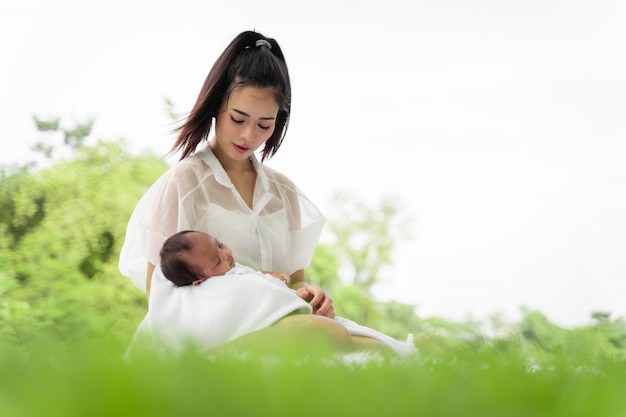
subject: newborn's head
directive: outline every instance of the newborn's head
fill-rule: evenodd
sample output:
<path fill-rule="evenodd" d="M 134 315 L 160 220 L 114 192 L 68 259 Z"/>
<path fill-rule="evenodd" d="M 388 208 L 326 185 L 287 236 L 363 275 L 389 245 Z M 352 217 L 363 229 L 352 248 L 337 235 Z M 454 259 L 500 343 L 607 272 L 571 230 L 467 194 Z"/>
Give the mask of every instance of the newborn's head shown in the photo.
<path fill-rule="evenodd" d="M 211 277 L 225 274 L 236 265 L 231 251 L 229 247 L 212 236 L 203 232 L 191 231 L 182 231 L 173 235 L 165 241 L 160 253 L 161 270 L 166 277 L 177 286 L 196 285 Z"/>

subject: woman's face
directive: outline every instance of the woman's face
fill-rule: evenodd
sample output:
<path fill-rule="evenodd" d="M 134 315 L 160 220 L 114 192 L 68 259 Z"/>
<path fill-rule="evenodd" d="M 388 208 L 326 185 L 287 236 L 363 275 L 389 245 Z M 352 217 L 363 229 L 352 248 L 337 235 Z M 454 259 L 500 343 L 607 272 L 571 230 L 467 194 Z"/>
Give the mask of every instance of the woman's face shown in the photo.
<path fill-rule="evenodd" d="M 197 232 L 190 232 L 187 237 L 190 240 L 192 249 L 183 255 L 185 261 L 190 265 L 192 270 L 196 271 L 204 278 L 223 275 L 229 271 L 236 265 L 230 248 L 212 236 L 205 233 Z"/>
<path fill-rule="evenodd" d="M 235 161 L 245 160 L 270 138 L 274 131 L 279 106 L 275 98 L 273 89 L 248 86 L 242 86 L 234 89 L 230 96 L 223 104 L 216 117 L 215 135 L 211 147 L 218 156 L 225 157 Z"/>

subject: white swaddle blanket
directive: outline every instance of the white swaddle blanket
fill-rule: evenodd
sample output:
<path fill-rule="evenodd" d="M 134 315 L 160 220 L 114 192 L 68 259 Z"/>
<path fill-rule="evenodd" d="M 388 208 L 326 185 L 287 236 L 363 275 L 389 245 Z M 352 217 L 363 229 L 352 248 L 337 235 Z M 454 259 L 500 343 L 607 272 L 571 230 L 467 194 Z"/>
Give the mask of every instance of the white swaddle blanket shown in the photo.
<path fill-rule="evenodd" d="M 312 310 L 311 306 L 280 280 L 238 264 L 225 275 L 211 278 L 196 286 L 178 287 L 164 277 L 159 267 L 155 268 L 152 280 L 148 312 L 138 327 L 128 352 L 133 351 L 133 345 L 146 337 L 158 339 L 174 352 L 182 350 L 187 342 L 192 341 L 201 351 L 207 351 L 244 335 L 267 327 L 291 313 L 311 314 Z M 351 335 L 369 337 L 379 341 L 402 355 L 410 354 L 417 351 L 412 344 L 402 343 L 388 336 L 349 320 L 338 317 L 334 319 L 345 326 Z"/>

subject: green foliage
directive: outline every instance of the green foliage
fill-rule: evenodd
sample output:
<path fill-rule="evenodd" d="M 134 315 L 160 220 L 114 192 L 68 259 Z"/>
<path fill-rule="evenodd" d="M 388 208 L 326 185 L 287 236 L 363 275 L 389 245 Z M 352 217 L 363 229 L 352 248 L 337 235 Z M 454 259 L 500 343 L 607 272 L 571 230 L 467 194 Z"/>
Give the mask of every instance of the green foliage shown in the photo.
<path fill-rule="evenodd" d="M 626 349 L 626 322 L 623 317 L 615 320 L 610 319 L 611 314 L 606 312 L 592 312 L 592 318 L 597 322 L 594 328 L 606 335 L 607 341 L 616 348 L 622 350 Z"/>
<path fill-rule="evenodd" d="M 321 243 L 315 249 L 311 265 L 305 270 L 305 276 L 307 277 L 307 281 L 313 282 L 330 292 L 333 292 L 341 283 L 339 277 L 339 272 L 340 262 L 332 246 Z"/>
<path fill-rule="evenodd" d="M 361 286 L 355 284 L 351 284 L 336 289 L 333 296 L 336 314 L 357 322 L 374 328 L 378 328 L 377 323 L 380 323 L 380 312 L 376 307 L 376 302 L 364 292 Z"/>
<path fill-rule="evenodd" d="M 94 120 L 92 119 L 83 124 L 80 124 L 71 129 L 63 130 L 64 143 L 74 149 L 78 148 L 82 145 L 85 138 L 90 135 L 91 131 L 93 127 Z"/>
<path fill-rule="evenodd" d="M 525 340 L 530 343 L 535 344 L 543 350 L 549 352 L 555 352 L 560 351 L 565 347 L 567 336 L 566 330 L 549 322 L 546 316 L 540 312 L 529 310 L 522 308 L 524 316 L 519 326 L 521 334 Z"/>
<path fill-rule="evenodd" d="M 530 356 L 538 360 L 563 354 L 584 357 L 590 362 L 607 361 L 626 361 L 626 352 L 623 343 L 626 337 L 626 324 L 622 318 L 610 321 L 610 315 L 606 315 L 602 320 L 592 325 L 582 326 L 572 329 L 565 329 L 550 323 L 542 313 L 523 308 L 524 317 L 517 327 L 524 350 Z"/>
<path fill-rule="evenodd" d="M 377 303 L 380 312 L 377 316 L 381 319 L 375 326 L 376 329 L 399 340 L 405 340 L 409 332 L 415 335 L 423 334 L 425 331 L 425 324 L 423 320 L 420 320 L 416 314 L 414 306 L 396 301 L 390 301 L 386 302 L 381 302 Z"/>
<path fill-rule="evenodd" d="M 44 217 L 45 195 L 40 183 L 28 165 L 23 167 L 0 167 L 0 229 L 1 233 L 0 242 L 3 264 L 10 264 L 9 251 L 13 249 L 25 235 L 38 226 Z"/>
<path fill-rule="evenodd" d="M 59 117 L 52 119 L 48 120 L 44 120 L 37 117 L 38 116 L 33 116 L 34 121 L 37 129 L 41 132 L 48 132 L 50 131 L 55 132 L 59 130 L 60 126 L 60 119 Z"/>
<path fill-rule="evenodd" d="M 164 106 L 164 110 L 167 115 L 171 120 L 173 122 L 178 122 L 183 116 L 181 113 L 176 110 L 176 107 L 173 101 L 168 97 L 163 97 Z"/>
<path fill-rule="evenodd" d="M 329 220 L 329 226 L 332 236 L 333 244 L 320 244 L 315 252 L 311 266 L 306 271 L 307 280 L 318 284 L 331 293 L 334 301 L 336 314 L 373 328 L 388 330 L 393 337 L 405 338 L 407 333 L 419 331 L 418 321 L 407 317 L 415 318 L 414 307 L 395 302 L 381 303 L 374 300 L 370 293 L 370 289 L 379 279 L 382 270 L 392 263 L 392 255 L 398 242 L 409 237 L 406 233 L 406 225 L 409 221 L 402 213 L 395 198 L 386 198 L 375 205 L 368 204 L 349 194 L 337 192 L 332 198 L 333 212 L 333 219 Z M 352 279 L 340 280 L 340 273 L 345 270 L 352 272 Z"/>
<path fill-rule="evenodd" d="M 124 345 L 145 313 L 145 297 L 133 287 L 129 280 L 122 278 L 117 269 L 117 257 L 124 239 L 125 225 L 136 202 L 154 180 L 168 167 L 154 155 L 134 156 L 126 153 L 124 141 L 108 142 L 99 141 L 93 146 L 82 145 L 82 140 L 91 128 L 89 124 L 66 130 L 67 142 L 73 153 L 71 158 L 60 160 L 48 167 L 36 169 L 31 165 L 17 169 L 4 167 L 0 172 L 0 208 L 2 213 L 0 247 L 0 289 L 3 293 L 2 314 L 0 318 L 0 334 L 11 339 L 29 342 L 43 335 L 61 340 L 76 334 L 105 335 Z"/>
<path fill-rule="evenodd" d="M 377 205 L 371 206 L 352 195 L 344 193 L 336 193 L 333 198 L 333 211 L 335 220 L 329 220 L 330 229 L 336 239 L 335 248 L 341 258 L 352 270 L 353 275 L 351 282 L 360 286 L 367 292 L 379 278 L 379 272 L 386 266 L 391 265 L 393 252 L 399 240 L 407 238 L 406 229 L 407 220 L 400 217 L 401 213 L 396 202 L 391 198 L 385 198 Z"/>
<path fill-rule="evenodd" d="M 46 159 L 52 159 L 54 152 L 59 150 L 64 147 L 75 150 L 83 146 L 85 140 L 91 133 L 95 119 L 90 119 L 83 123 L 79 123 L 70 128 L 62 128 L 60 118 L 56 118 L 48 120 L 39 119 L 36 115 L 32 117 L 38 131 L 46 133 L 59 133 L 63 140 L 61 146 L 55 145 L 53 140 L 51 140 L 49 136 L 47 141 L 41 141 L 36 143 L 32 148 L 33 151 L 43 154 Z"/>

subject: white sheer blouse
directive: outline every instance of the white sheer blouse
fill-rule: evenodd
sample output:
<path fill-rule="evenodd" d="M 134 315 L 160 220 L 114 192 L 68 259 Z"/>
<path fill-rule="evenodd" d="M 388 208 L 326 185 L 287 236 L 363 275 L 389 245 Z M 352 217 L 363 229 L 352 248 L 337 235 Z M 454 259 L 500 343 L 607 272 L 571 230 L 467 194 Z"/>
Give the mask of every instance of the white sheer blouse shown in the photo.
<path fill-rule="evenodd" d="M 147 261 L 156 266 L 159 262 L 159 251 L 165 239 L 178 231 L 185 230 L 196 230 L 209 233 L 230 246 L 237 262 L 255 269 L 290 274 L 309 265 L 311 261 L 314 248 L 318 243 L 325 218 L 316 206 L 285 176 L 259 162 L 253 155 L 252 160 L 257 172 L 252 209 L 244 202 L 221 165 L 209 147 L 178 163 L 157 180 L 139 201 L 128 223 L 125 241 L 120 255 L 119 268 L 122 274 L 132 279 L 135 285 L 145 292 L 147 268 Z"/>

